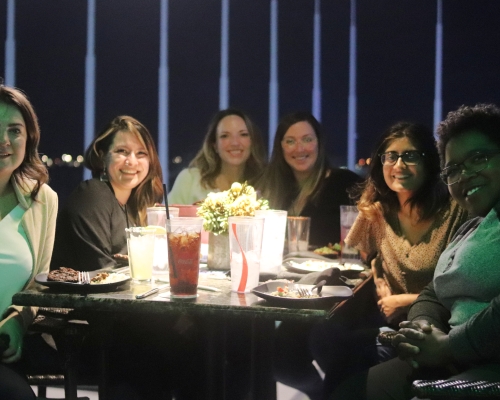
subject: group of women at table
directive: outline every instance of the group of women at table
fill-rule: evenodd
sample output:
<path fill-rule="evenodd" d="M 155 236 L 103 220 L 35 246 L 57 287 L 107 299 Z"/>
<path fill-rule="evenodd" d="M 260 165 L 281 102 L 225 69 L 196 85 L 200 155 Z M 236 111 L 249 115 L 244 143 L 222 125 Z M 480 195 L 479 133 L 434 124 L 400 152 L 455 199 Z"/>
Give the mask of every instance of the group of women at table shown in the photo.
<path fill-rule="evenodd" d="M 454 375 L 500 379 L 497 303 L 500 273 L 495 270 L 499 236 L 500 163 L 500 109 L 492 105 L 478 105 L 451 112 L 438 128 L 438 148 L 431 131 L 422 125 L 403 122 L 388 128 L 375 147 L 368 177 L 365 181 L 349 170 L 334 168 L 328 164 L 320 123 L 308 112 L 296 112 L 286 116 L 279 122 L 269 163 L 265 164 L 265 153 L 257 127 L 243 111 L 231 109 L 219 111 L 211 121 L 201 149 L 188 167 L 179 174 L 169 195 L 169 203 L 194 204 L 204 199 L 209 192 L 227 190 L 234 181 L 249 181 L 270 203 L 271 208 L 287 210 L 290 215 L 311 216 L 311 245 L 320 246 L 340 241 L 339 205 L 356 202 L 360 213 L 345 242 L 358 248 L 373 273 L 375 286 L 374 301 L 359 305 L 364 309 L 363 318 L 344 316 L 312 326 L 282 324 L 278 330 L 276 345 L 276 378 L 307 393 L 311 399 L 336 398 L 412 398 L 408 383 L 420 376 L 447 378 Z M 58 214 L 57 195 L 47 186 L 48 174 L 37 153 L 40 134 L 36 115 L 26 96 L 19 90 L 0 85 L 0 329 L 0 398 L 31 399 L 35 396 L 22 376 L 25 360 L 38 355 L 45 343 L 24 336 L 38 310 L 11 304 L 12 295 L 32 284 L 36 274 L 62 266 L 88 271 L 121 264 L 126 254 L 126 225 L 146 225 L 146 208 L 163 200 L 161 169 L 152 137 L 144 125 L 130 116 L 117 116 L 96 137 L 85 153 L 85 166 L 91 170 L 93 179 L 80 183 Z M 188 376 L 178 381 L 177 398 L 203 398 Z M 392 349 L 376 343 L 379 331 L 400 328 Z M 181 342 L 189 324 L 173 320 L 165 322 Z M 149 381 L 141 381 L 136 368 L 127 375 L 139 385 L 149 385 L 154 372 L 147 370 Z M 128 324 L 125 328 L 133 339 L 141 340 L 141 320 L 135 332 Z M 141 356 L 154 356 L 159 337 L 151 341 L 151 353 L 143 350 Z M 175 364 L 181 373 L 193 367 L 184 353 L 185 365 Z M 312 363 L 315 359 L 326 375 L 323 381 Z M 124 363 L 119 370 L 125 379 L 131 363 Z M 172 345 L 165 354 L 186 349 Z M 162 386 L 157 393 L 167 394 Z M 126 394 L 133 399 L 133 389 Z"/>

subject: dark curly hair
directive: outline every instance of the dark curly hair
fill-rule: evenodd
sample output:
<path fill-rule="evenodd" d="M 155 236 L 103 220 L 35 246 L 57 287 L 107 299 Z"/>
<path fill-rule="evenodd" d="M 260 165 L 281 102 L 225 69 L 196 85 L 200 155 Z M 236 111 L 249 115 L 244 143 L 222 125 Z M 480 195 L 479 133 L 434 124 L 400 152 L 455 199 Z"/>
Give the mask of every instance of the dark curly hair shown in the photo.
<path fill-rule="evenodd" d="M 418 151 L 424 153 L 423 164 L 426 176 L 423 184 L 408 201 L 412 208 L 417 208 L 421 221 L 430 218 L 449 204 L 449 195 L 439 176 L 440 170 L 439 157 L 432 131 L 424 125 L 408 122 L 398 122 L 390 127 L 379 139 L 372 156 L 369 175 L 366 181 L 350 193 L 353 197 L 361 195 L 357 208 L 368 217 L 373 216 L 380 204 L 386 216 L 390 211 L 399 210 L 400 206 L 397 194 L 388 187 L 385 181 L 383 173 L 383 167 L 380 157 L 394 140 L 408 138 Z"/>
<path fill-rule="evenodd" d="M 441 158 L 442 165 L 444 165 L 444 155 L 446 146 L 451 139 L 467 132 L 474 131 L 479 131 L 500 147 L 500 108 L 493 104 L 479 104 L 468 106 L 462 105 L 455 111 L 448 112 L 446 119 L 439 124 L 437 129 L 439 154 Z"/>

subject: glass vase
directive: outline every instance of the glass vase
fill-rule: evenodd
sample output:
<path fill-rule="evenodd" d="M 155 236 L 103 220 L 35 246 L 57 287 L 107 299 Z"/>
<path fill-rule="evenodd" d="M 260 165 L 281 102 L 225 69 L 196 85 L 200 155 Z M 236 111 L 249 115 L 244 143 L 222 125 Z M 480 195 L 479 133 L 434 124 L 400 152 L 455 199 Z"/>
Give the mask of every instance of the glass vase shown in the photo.
<path fill-rule="evenodd" d="M 230 270 L 229 237 L 228 233 L 216 235 L 210 231 L 209 235 L 208 246 L 208 251 L 207 268 L 214 270 Z"/>

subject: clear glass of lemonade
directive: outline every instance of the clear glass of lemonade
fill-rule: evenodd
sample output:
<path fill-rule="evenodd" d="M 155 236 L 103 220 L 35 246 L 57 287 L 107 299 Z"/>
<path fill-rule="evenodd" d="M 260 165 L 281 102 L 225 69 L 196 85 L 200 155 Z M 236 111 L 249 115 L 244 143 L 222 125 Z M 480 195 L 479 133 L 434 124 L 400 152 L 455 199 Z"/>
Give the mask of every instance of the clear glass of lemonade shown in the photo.
<path fill-rule="evenodd" d="M 145 227 L 132 227 L 126 229 L 128 253 L 131 276 L 134 281 L 143 282 L 151 281 L 152 277 L 153 268 L 154 252 L 156 236 L 156 229 Z"/>

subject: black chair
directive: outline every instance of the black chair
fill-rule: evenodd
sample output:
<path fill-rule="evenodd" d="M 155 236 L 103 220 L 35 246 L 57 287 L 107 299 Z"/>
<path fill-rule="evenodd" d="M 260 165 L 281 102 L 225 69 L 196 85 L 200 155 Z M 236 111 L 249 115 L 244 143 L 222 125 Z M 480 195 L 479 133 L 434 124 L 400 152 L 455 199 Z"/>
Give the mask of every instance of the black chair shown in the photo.
<path fill-rule="evenodd" d="M 77 370 L 79 353 L 83 342 L 89 331 L 89 327 L 86 321 L 78 320 L 78 316 L 70 309 L 40 308 L 37 316 L 30 328 L 30 332 L 44 333 L 52 335 L 57 347 L 62 374 L 60 371 L 47 371 L 42 374 L 26 371 L 29 383 L 34 386 L 38 386 L 38 398 L 42 399 L 46 399 L 46 388 L 49 386 L 63 386 L 65 393 L 65 399 L 70 400 L 89 400 L 88 397 L 77 397 Z"/>
<path fill-rule="evenodd" d="M 496 399 L 500 398 L 500 382 L 476 381 L 454 380 L 415 380 L 412 386 L 413 393 L 420 399 L 443 400 L 484 399 Z"/>

